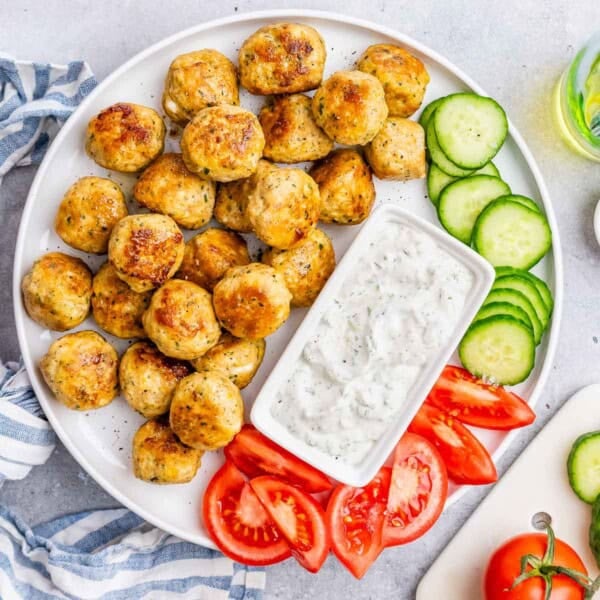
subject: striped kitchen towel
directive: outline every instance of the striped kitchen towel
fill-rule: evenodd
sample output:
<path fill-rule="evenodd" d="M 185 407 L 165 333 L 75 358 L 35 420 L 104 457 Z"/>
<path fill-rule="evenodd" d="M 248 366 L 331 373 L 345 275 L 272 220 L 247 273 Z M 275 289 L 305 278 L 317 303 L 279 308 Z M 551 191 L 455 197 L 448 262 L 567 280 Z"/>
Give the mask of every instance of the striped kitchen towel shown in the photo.
<path fill-rule="evenodd" d="M 244 566 L 224 557 L 221 553 L 184 541 L 151 526 L 127 509 L 98 510 L 63 516 L 31 529 L 9 509 L 0 505 L 0 598 L 4 600 L 102 599 L 109 600 L 167 599 L 190 600 L 261 600 L 265 584 L 265 569 Z M 54 448 L 55 436 L 44 416 L 23 366 L 12 363 L 0 364 L 0 487 L 6 479 L 22 479 L 33 466 L 44 463 Z"/>
<path fill-rule="evenodd" d="M 65 121 L 96 85 L 96 80 L 88 65 L 82 61 L 75 61 L 65 65 L 56 65 L 18 61 L 6 54 L 0 52 L 0 183 L 3 176 L 15 166 L 24 166 L 32 164 L 39 164 L 50 142 Z"/>

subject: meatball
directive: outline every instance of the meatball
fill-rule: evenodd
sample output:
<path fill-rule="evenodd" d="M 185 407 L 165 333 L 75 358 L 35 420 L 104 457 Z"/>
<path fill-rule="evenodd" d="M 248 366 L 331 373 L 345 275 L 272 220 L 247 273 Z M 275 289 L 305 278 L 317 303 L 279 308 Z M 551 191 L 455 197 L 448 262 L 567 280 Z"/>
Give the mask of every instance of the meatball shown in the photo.
<path fill-rule="evenodd" d="M 122 172 L 135 172 L 144 168 L 163 151 L 165 135 L 165 125 L 156 111 L 148 107 L 130 103 L 119 103 L 106 108 L 90 121 L 87 127 L 85 150 L 93 160 L 104 168 Z"/>
<path fill-rule="evenodd" d="M 188 447 L 180 441 L 174 433 L 166 420 L 160 419 L 153 419 L 143 424 L 136 433 L 133 439 L 132 459 L 135 477 L 142 480 L 159 484 L 167 484 L 186 483 L 192 480 L 200 467 L 203 451 Z"/>
<path fill-rule="evenodd" d="M 180 154 L 168 153 L 160 156 L 142 173 L 133 190 L 133 195 L 136 201 L 153 212 L 169 215 L 179 225 L 188 229 L 198 229 L 210 221 L 215 201 L 215 182 L 203 179 L 189 171 L 186 167 Z"/>
<path fill-rule="evenodd" d="M 30 317 L 39 324 L 51 330 L 64 331 L 75 327 L 84 321 L 90 311 L 90 301 L 92 293 L 92 273 L 85 263 L 80 259 L 58 252 L 51 252 L 38 259 L 24 277 L 21 286 L 25 308 Z"/>
<path fill-rule="evenodd" d="M 377 78 L 372 75 L 358 71 L 340 71 L 335 73 L 324 82 L 315 93 L 312 102 L 313 114 L 316 122 L 330 138 L 341 144 L 352 145 L 363 145 L 371 141 L 380 129 L 388 115 L 388 110 L 385 100 L 383 87 Z"/>
<path fill-rule="evenodd" d="M 333 142 L 315 123 L 311 107 L 311 99 L 303 94 L 276 97 L 273 101 L 262 108 L 259 115 L 259 120 L 265 136 L 264 156 L 276 162 L 293 163 L 316 160 L 327 155 L 333 149 Z"/>
<path fill-rule="evenodd" d="M 88 253 L 103 254 L 107 252 L 108 242 L 112 229 L 117 222 L 128 214 L 124 195 L 119 186 L 110 179 L 92 176 L 88 176 L 80 179 L 69 188 L 64 196 L 59 208 L 55 221 L 55 229 L 60 238 L 74 248 Z"/>
<path fill-rule="evenodd" d="M 246 214 L 257 237 L 266 244 L 281 249 L 286 249 L 294 246 L 304 239 L 315 225 L 319 217 L 320 196 L 318 187 L 314 180 L 301 169 L 287 167 L 270 169 L 261 174 L 249 195 L 246 208 Z"/>
<path fill-rule="evenodd" d="M 265 252 L 262 259 L 264 263 L 271 266 L 283 276 L 286 286 L 292 295 L 291 306 L 309 306 L 313 303 L 333 271 L 336 263 L 334 249 L 330 239 L 324 232 L 318 229 L 313 229 L 301 243 L 289 250 L 270 249 Z"/>
<path fill-rule="evenodd" d="M 238 106 L 222 105 L 203 109 L 185 127 L 181 140 L 181 147 L 183 158 L 188 169 L 204 178 L 222 182 L 230 181 L 247 177 L 256 170 L 258 162 L 262 155 L 264 146 L 264 136 L 257 118 L 254 114 Z"/>
<path fill-rule="evenodd" d="M 246 243 L 242 237 L 235 233 L 220 229 L 212 228 L 200 233 L 186 243 L 183 261 L 176 277 L 193 282 L 208 290 L 212 291 L 217 282 L 223 277 L 228 269 L 234 266 L 245 265 L 251 263 Z"/>
<path fill-rule="evenodd" d="M 218 188 L 217 193 L 214 214 L 215 219 L 224 226 L 239 232 L 248 233 L 252 231 L 252 225 L 247 217 L 246 212 L 247 199 L 250 193 L 255 186 L 258 179 L 266 169 L 275 168 L 272 164 L 265 160 L 261 159 L 258 164 L 257 169 L 250 177 L 244 179 L 220 184 Z"/>
<path fill-rule="evenodd" d="M 430 77 L 423 63 L 417 58 L 401 47 L 391 44 L 376 44 L 368 47 L 357 63 L 357 68 L 376 77 L 382 83 L 385 93 L 385 97 L 391 116 L 408 117 L 418 110 L 422 102 Z"/>
<path fill-rule="evenodd" d="M 135 291 L 141 293 L 159 286 L 175 274 L 182 262 L 185 246 L 183 235 L 173 220 L 168 216 L 156 214 L 140 214 L 126 217 L 117 223 L 112 232 L 109 242 L 108 258 L 116 270 L 118 276 Z"/>
<path fill-rule="evenodd" d="M 192 282 L 173 279 L 166 283 L 154 293 L 149 306 L 142 319 L 147 336 L 158 346 L 159 350 L 168 356 L 186 360 L 198 358 L 218 342 L 221 331 L 215 316 L 210 293 Z"/>
<path fill-rule="evenodd" d="M 426 173 L 425 132 L 419 123 L 400 117 L 392 117 L 387 119 L 383 127 L 380 131 L 365 149 L 365 156 L 376 176 L 381 179 L 404 180 L 416 179 L 425 177 Z"/>
<path fill-rule="evenodd" d="M 238 388 L 242 389 L 250 383 L 262 362 L 265 350 L 265 339 L 245 339 L 237 338 L 228 333 L 224 333 L 217 344 L 204 355 L 198 359 L 191 362 L 197 371 L 219 371 L 225 374 Z"/>
<path fill-rule="evenodd" d="M 117 368 L 118 364 L 118 356 L 115 350 L 104 338 L 94 331 L 87 330 L 68 334 L 53 342 L 47 353 L 40 361 L 40 369 L 47 384 L 57 399 L 68 408 L 83 411 L 101 408 L 109 403 L 117 396 L 118 390 Z"/>
<path fill-rule="evenodd" d="M 119 278 L 114 267 L 108 262 L 103 264 L 93 279 L 93 292 L 91 300 L 93 317 L 99 326 L 107 332 L 117 337 L 126 339 L 145 336 L 142 321 L 142 316 L 149 304 L 152 295 L 151 291 L 140 293 L 134 291 L 123 281 Z"/>
<path fill-rule="evenodd" d="M 251 263 L 250 265 L 235 267 L 229 270 L 223 279 L 215 286 L 213 301 L 216 314 L 222 326 L 236 337 L 254 339 L 264 338 L 274 332 L 289 316 L 292 295 L 287 288 L 283 276 L 270 266 L 258 263 Z"/>
<path fill-rule="evenodd" d="M 281 23 L 262 27 L 249 37 L 243 44 L 239 52 L 240 83 L 251 93 L 259 95 L 282 94 L 306 91 L 316 88 L 322 79 L 326 55 L 324 41 L 315 29 L 307 25 L 291 23 Z"/>
<path fill-rule="evenodd" d="M 335 151 L 326 158 L 313 166 L 310 174 L 318 184 L 320 193 L 320 218 L 321 222 L 348 225 L 357 224 L 365 220 L 369 215 L 375 200 L 375 187 L 372 180 L 371 170 L 358 152 L 348 149 L 340 149 Z"/>
<path fill-rule="evenodd" d="M 153 418 L 168 412 L 175 387 L 178 381 L 190 374 L 192 370 L 187 362 L 165 356 L 151 343 L 144 341 L 131 345 L 122 356 L 119 368 L 119 381 L 122 393 L 129 405 L 146 418 Z"/>
<path fill-rule="evenodd" d="M 172 429 L 182 442 L 193 448 L 206 451 L 219 449 L 227 445 L 240 430 L 243 424 L 244 405 L 240 391 L 223 373 L 216 371 L 206 371 L 193 374 L 183 379 L 177 384 L 172 400 L 170 414 L 170 424 Z"/>
<path fill-rule="evenodd" d="M 203 108 L 222 104 L 239 105 L 239 98 L 236 68 L 230 60 L 219 52 L 213 49 L 202 49 L 177 56 L 171 64 L 166 79 L 162 102 L 163 108 L 169 117 L 180 124 L 184 124 L 191 119 Z"/>

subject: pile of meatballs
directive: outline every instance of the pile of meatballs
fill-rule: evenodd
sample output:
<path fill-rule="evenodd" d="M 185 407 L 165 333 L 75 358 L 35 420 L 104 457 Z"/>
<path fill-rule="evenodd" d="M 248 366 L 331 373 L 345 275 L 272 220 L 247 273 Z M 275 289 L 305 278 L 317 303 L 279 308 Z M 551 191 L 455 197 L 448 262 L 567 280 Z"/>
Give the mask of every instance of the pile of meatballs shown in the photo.
<path fill-rule="evenodd" d="M 158 483 L 188 483 L 198 471 L 203 453 L 226 446 L 243 425 L 244 404 L 240 390 L 249 384 L 263 360 L 266 338 L 287 320 L 291 307 L 311 305 L 336 266 L 332 242 L 317 222 L 356 225 L 368 217 L 376 197 L 372 174 L 380 178 L 406 180 L 425 176 L 425 144 L 422 126 L 408 118 L 420 107 L 429 79 L 424 64 L 401 47 L 381 43 L 367 48 L 353 70 L 339 71 L 322 80 L 327 50 L 317 30 L 302 24 L 281 23 L 262 27 L 242 43 L 238 67 L 215 49 L 203 49 L 175 57 L 166 76 L 162 106 L 171 123 L 183 127 L 179 153 L 163 153 L 166 131 L 164 119 L 152 108 L 123 102 L 104 109 L 88 123 L 85 147 L 89 156 L 104 169 L 139 175 L 132 194 L 136 203 L 149 211 L 130 215 L 123 190 L 109 178 L 87 175 L 68 188 L 56 214 L 55 231 L 66 244 L 87 254 L 109 255 L 95 275 L 81 258 L 55 251 L 38 258 L 22 281 L 23 302 L 30 317 L 45 328 L 62 332 L 79 326 L 91 312 L 98 327 L 115 337 L 136 340 L 120 358 L 111 344 L 94 330 L 77 330 L 54 341 L 38 366 L 55 397 L 70 409 L 87 411 L 108 405 L 121 393 L 130 406 L 147 419 L 134 436 L 132 457 L 136 477 Z M 270 97 L 258 116 L 240 106 L 238 82 L 252 94 Z M 266 246 L 258 262 L 253 262 L 242 234 L 252 234 Z M 276 164 L 303 163 L 316 160 L 309 170 Z M 186 242 L 180 228 L 202 231 Z M 213 218 L 221 225 L 205 228 Z M 316 89 L 312 98 L 302 93 Z"/>

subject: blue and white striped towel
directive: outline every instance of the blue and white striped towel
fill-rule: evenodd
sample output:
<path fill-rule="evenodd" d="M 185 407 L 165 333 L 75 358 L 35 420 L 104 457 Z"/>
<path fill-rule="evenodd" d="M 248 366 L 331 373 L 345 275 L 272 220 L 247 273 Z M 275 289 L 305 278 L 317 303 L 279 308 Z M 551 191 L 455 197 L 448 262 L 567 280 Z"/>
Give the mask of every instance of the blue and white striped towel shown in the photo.
<path fill-rule="evenodd" d="M 62 125 L 82 101 L 96 87 L 96 80 L 88 65 L 81 61 L 75 61 L 63 66 L 30 62 L 17 61 L 8 55 L 0 52 L 0 180 L 12 167 L 39 164 L 50 142 Z"/>
<path fill-rule="evenodd" d="M 181 540 L 151 526 L 126 509 L 92 511 L 61 517 L 31 529 L 9 509 L 0 505 L 0 599 L 6 600 L 102 599 L 107 600 L 261 600 L 265 584 L 265 570 L 235 563 L 217 552 Z M 39 163 L 55 133 L 96 83 L 88 65 L 79 61 L 63 66 L 18 62 L 0 53 L 0 180 L 12 167 Z M 43 464 L 54 450 L 55 435 L 45 418 L 22 365 L 0 363 L 0 488 L 6 479 L 17 480 L 24 478 L 33 466 Z"/>

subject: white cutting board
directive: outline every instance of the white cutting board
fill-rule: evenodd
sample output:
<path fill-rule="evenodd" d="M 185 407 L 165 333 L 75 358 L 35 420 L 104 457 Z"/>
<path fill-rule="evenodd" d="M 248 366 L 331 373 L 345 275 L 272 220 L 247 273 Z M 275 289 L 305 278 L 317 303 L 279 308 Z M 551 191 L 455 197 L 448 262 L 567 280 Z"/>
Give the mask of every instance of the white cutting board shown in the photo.
<path fill-rule="evenodd" d="M 417 600 L 482 600 L 482 580 L 487 561 L 493 551 L 508 538 L 520 533 L 533 530 L 531 519 L 536 512 L 544 511 L 551 515 L 556 535 L 573 546 L 581 557 L 593 577 L 599 573 L 587 542 L 591 508 L 576 497 L 569 486 L 566 469 L 566 461 L 573 442 L 581 434 L 594 430 L 600 430 L 600 383 L 582 389 L 569 400 L 534 439 L 448 545 L 420 582 L 417 592 Z"/>

